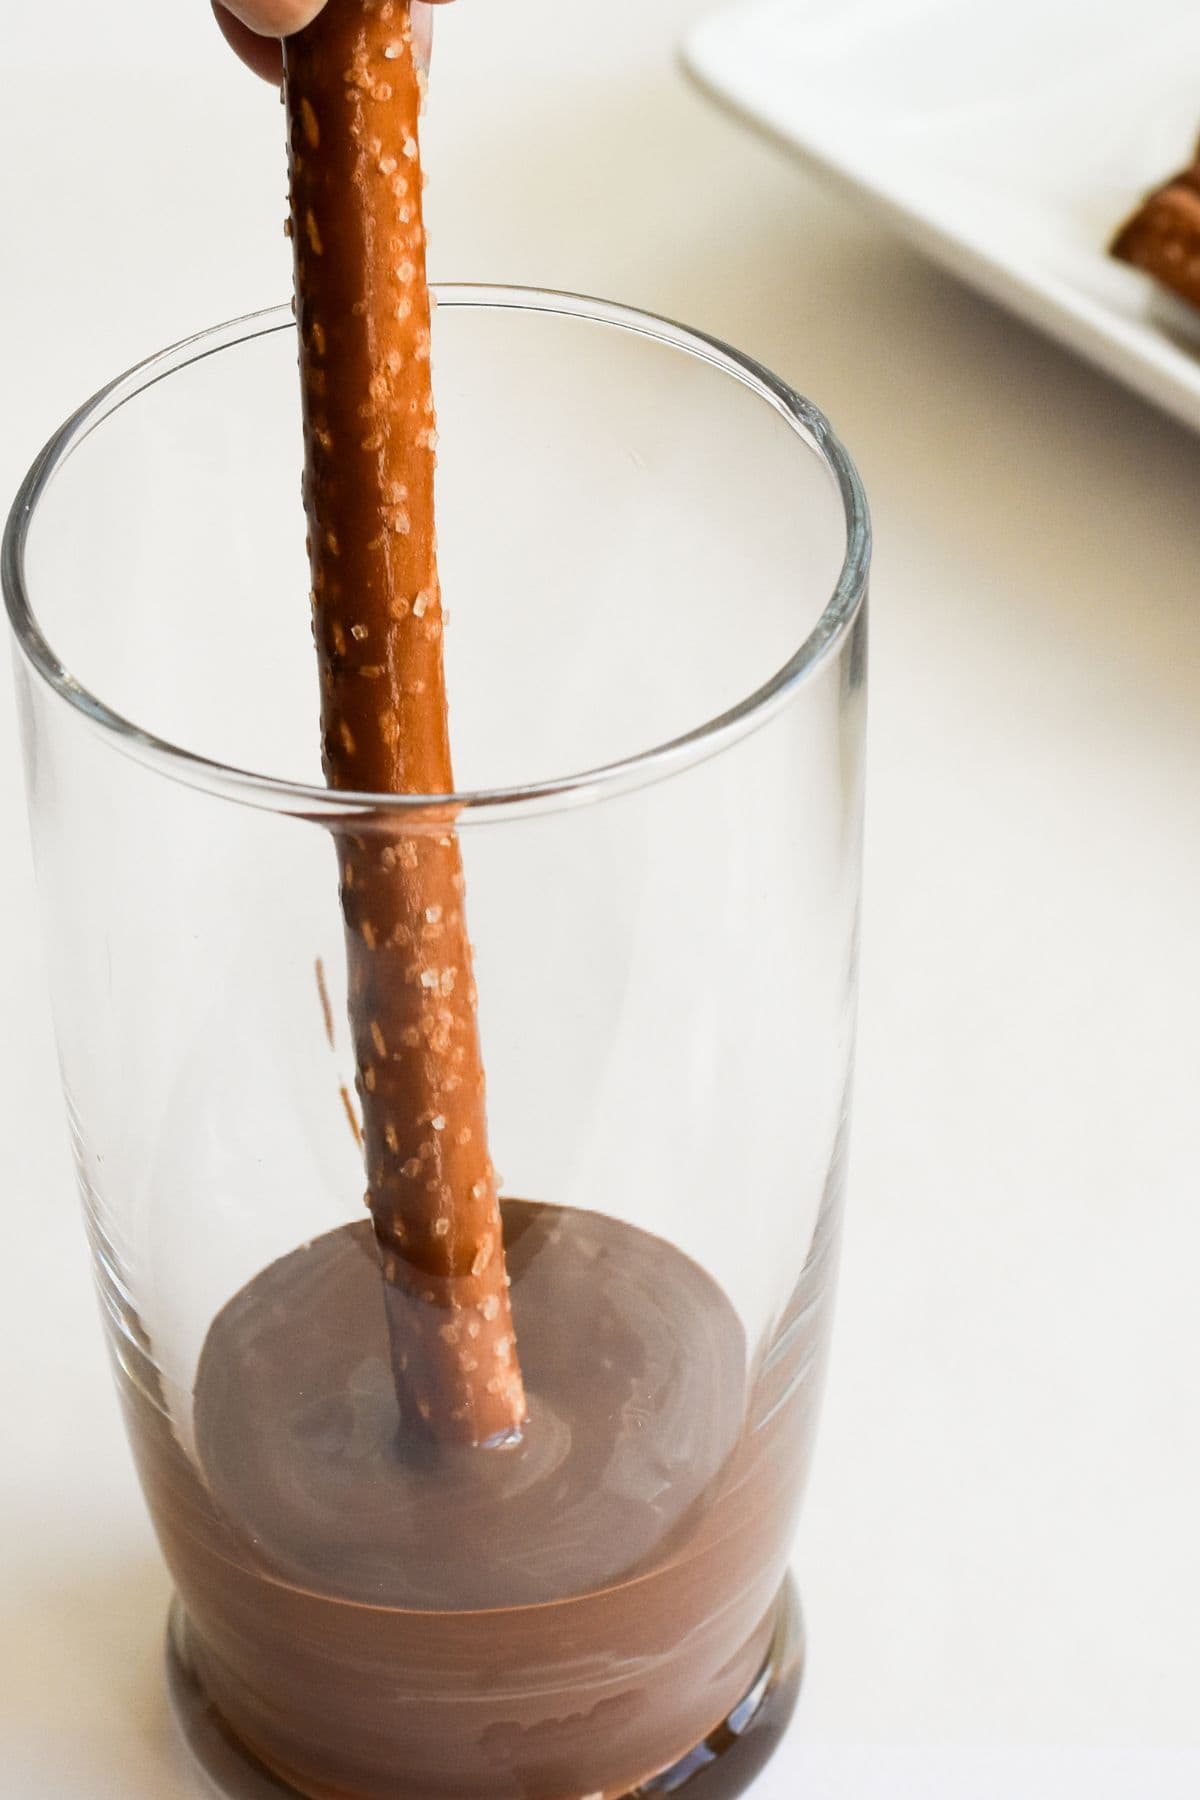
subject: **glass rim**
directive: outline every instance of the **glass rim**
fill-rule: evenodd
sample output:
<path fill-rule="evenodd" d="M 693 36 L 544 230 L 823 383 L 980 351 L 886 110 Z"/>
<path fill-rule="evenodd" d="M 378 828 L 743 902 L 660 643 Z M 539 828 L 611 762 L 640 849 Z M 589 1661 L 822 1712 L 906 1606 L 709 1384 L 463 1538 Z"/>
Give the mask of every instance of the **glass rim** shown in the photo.
<path fill-rule="evenodd" d="M 527 311 L 608 325 L 690 355 L 736 380 L 772 407 L 831 473 L 842 502 L 847 537 L 841 569 L 819 618 L 786 662 L 739 702 L 676 737 L 596 767 L 543 780 L 438 795 L 394 794 L 336 790 L 224 764 L 147 731 L 112 708 L 75 678 L 44 636 L 31 599 L 25 569 L 25 545 L 41 499 L 68 458 L 106 419 L 160 381 L 213 354 L 296 326 L 290 304 L 268 308 L 204 330 L 153 355 L 107 384 L 65 421 L 34 460 L 16 495 L 5 526 L 0 562 L 5 605 L 18 648 L 42 682 L 124 754 L 185 786 L 260 809 L 342 826 L 378 819 L 444 826 L 549 812 L 642 788 L 693 767 L 759 729 L 832 659 L 855 621 L 865 595 L 871 552 L 871 528 L 866 495 L 854 464 L 821 410 L 759 362 L 711 335 L 618 303 L 551 290 L 483 284 L 431 284 L 439 307 Z"/>

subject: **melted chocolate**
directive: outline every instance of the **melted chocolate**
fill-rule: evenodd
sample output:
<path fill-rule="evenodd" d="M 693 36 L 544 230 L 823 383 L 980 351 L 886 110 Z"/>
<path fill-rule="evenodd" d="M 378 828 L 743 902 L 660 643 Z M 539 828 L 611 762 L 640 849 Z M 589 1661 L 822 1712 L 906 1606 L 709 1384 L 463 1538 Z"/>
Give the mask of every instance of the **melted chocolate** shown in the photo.
<path fill-rule="evenodd" d="M 602 1218 L 509 1202 L 505 1222 L 515 1314 L 533 1406 L 519 1442 L 483 1449 L 431 1446 L 424 1434 L 403 1429 L 391 1378 L 377 1257 L 369 1223 L 332 1233 L 270 1267 L 222 1311 L 209 1334 L 195 1387 L 198 1449 L 214 1498 L 278 1575 L 343 1599 L 442 1612 L 549 1603 L 617 1581 L 667 1545 L 727 1457 L 740 1431 L 745 1395 L 745 1349 L 741 1326 L 723 1295 L 695 1264 L 680 1256 L 671 1264 L 672 1304 L 664 1310 L 659 1295 L 665 1245 Z"/>
<path fill-rule="evenodd" d="M 204 1480 L 146 1394 L 124 1390 L 142 1476 L 188 1618 L 188 1663 L 227 1727 L 261 1763 L 316 1800 L 551 1800 L 625 1794 L 678 1761 L 736 1709 L 765 1663 L 813 1426 L 814 1354 L 823 1346 L 824 1290 L 796 1306 L 749 1387 L 743 1330 L 727 1298 L 694 1263 L 660 1239 L 602 1216 L 506 1201 L 505 1235 L 531 1415 L 520 1444 L 473 1450 L 438 1448 L 402 1426 L 390 1380 L 387 1326 L 369 1223 L 333 1232 L 272 1265 L 229 1303 L 210 1328 L 195 1387 L 195 1427 Z"/>

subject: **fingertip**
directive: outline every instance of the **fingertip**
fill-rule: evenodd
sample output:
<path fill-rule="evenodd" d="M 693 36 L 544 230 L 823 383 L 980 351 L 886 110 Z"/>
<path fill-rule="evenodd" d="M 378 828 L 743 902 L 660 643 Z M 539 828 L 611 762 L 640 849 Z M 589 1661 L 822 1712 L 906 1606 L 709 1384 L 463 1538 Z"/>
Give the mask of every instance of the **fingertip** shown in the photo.
<path fill-rule="evenodd" d="M 307 26 L 323 8 L 326 0 L 221 0 L 222 6 L 250 31 L 260 36 L 279 38 L 291 35 Z"/>
<path fill-rule="evenodd" d="M 411 12 L 414 57 L 419 67 L 428 71 L 431 56 L 433 29 L 432 5 L 419 0 L 413 0 Z"/>
<path fill-rule="evenodd" d="M 241 60 L 257 75 L 278 87 L 282 79 L 282 53 L 279 39 L 260 35 L 252 31 L 221 4 L 219 0 L 212 0 L 213 11 L 223 36 Z"/>

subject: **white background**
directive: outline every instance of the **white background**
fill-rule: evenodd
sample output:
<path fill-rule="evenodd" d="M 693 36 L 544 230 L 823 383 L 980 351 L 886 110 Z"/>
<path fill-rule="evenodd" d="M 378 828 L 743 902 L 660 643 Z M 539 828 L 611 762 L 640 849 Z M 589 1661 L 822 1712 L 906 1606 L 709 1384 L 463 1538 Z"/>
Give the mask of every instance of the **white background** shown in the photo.
<path fill-rule="evenodd" d="M 1200 1211 L 1200 932 L 1200 611 L 1196 550 L 1200 444 L 958 286 L 709 109 L 676 74 L 674 46 L 705 0 L 602 7 L 596 0 L 461 0 L 441 16 L 428 132 L 433 273 L 602 291 L 719 332 L 774 366 L 825 406 L 861 464 L 878 531 L 860 1076 L 841 1307 L 823 1437 L 798 1555 L 812 1642 L 798 1722 L 755 1800 L 1189 1796 L 1200 1791 Z M 0 1361 L 0 1795 L 10 1800 L 180 1800 L 199 1791 L 174 1745 L 159 1674 L 166 1585 L 119 1431 L 76 1217 L 46 1007 L 10 697 L 0 687 L 0 1166 L 6 1281 Z M 7 496 L 39 442 L 86 393 L 145 352 L 213 321 L 286 295 L 281 109 L 222 49 L 203 0 L 46 0 L 7 8 L 0 48 L 0 485 Z"/>

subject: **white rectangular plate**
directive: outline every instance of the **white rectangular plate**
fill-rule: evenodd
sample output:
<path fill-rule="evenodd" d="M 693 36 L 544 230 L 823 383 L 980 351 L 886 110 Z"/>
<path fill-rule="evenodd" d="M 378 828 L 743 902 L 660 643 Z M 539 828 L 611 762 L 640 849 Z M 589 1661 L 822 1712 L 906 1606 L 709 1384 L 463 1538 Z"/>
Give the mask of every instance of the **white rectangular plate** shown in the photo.
<path fill-rule="evenodd" d="M 1200 126 L 1200 6 L 1190 0 L 1010 0 L 1003 7 L 974 0 L 754 0 L 701 23 L 684 44 L 684 64 L 703 89 L 857 194 L 936 260 L 1189 424 L 1200 430 L 1200 313 L 1105 254 L 1112 232 L 1145 193 L 1189 161 Z"/>

